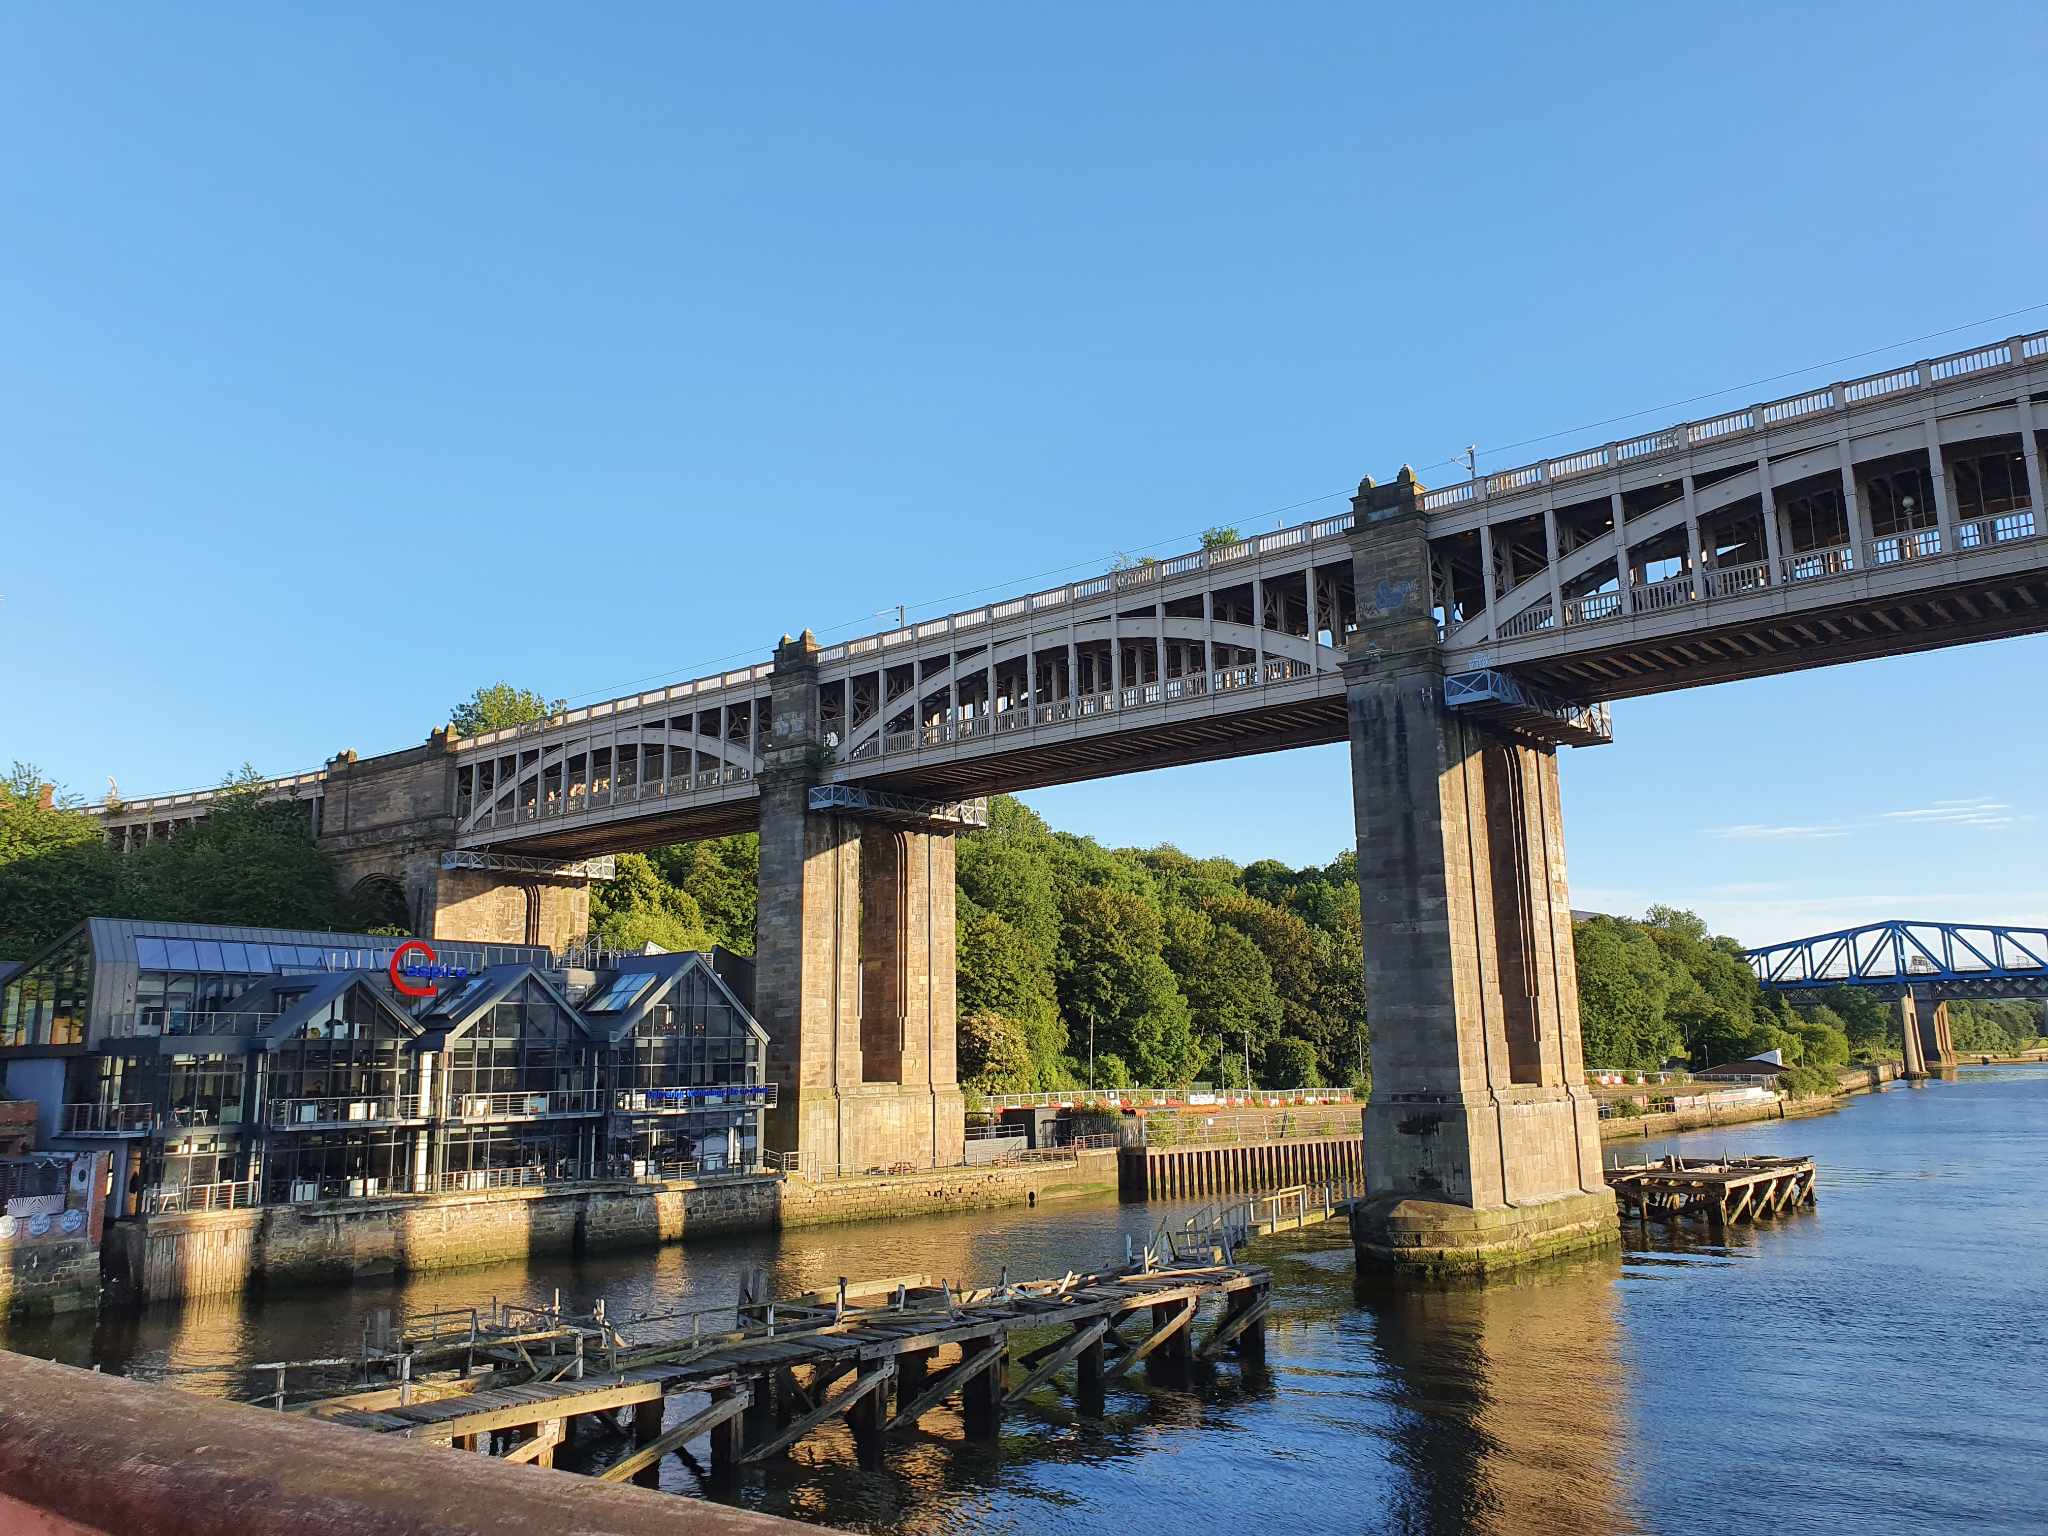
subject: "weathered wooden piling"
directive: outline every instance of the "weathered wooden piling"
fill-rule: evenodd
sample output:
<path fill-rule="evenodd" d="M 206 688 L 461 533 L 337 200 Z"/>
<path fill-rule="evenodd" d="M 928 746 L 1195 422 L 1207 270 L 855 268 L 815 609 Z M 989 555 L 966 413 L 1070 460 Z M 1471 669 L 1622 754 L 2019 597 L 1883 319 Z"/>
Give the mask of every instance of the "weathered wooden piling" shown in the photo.
<path fill-rule="evenodd" d="M 311 1416 L 388 1435 L 491 1451 L 501 1459 L 550 1467 L 575 1420 L 623 1415 L 631 1447 L 596 1474 L 596 1480 L 656 1487 L 662 1458 L 710 1435 L 712 1480 L 729 1480 L 740 1466 L 778 1457 L 834 1418 L 848 1423 L 861 1466 L 880 1467 L 889 1436 L 908 1431 L 947 1399 L 957 1399 L 968 1438 L 987 1441 L 1000 1436 L 1004 1413 L 1070 1369 L 1082 1411 L 1099 1411 L 1105 1388 L 1143 1362 L 1161 1380 L 1184 1381 L 1193 1361 L 1231 1350 L 1248 1363 L 1262 1360 L 1268 1274 L 1248 1265 L 1211 1261 L 1213 1242 L 1186 1249 L 1169 1235 L 1118 1269 L 960 1291 L 912 1276 L 782 1300 L 744 1301 L 716 1315 L 724 1326 L 707 1327 L 703 1313 L 667 1314 L 623 1324 L 610 1318 L 493 1307 L 431 1322 L 363 1360 L 364 1368 L 404 1379 L 401 1390 L 377 1385 L 297 1405 Z M 709 1403 L 663 1429 L 671 1398 L 702 1393 Z M 1213 1303 L 1216 1320 L 1199 1352 L 1195 1345 L 1199 1313 Z M 1019 1354 L 1019 1336 L 1055 1335 Z M 452 1362 L 438 1377 L 427 1367 Z"/>
<path fill-rule="evenodd" d="M 1812 1158 L 1759 1156 L 1728 1159 L 1690 1159 L 1674 1156 L 1651 1163 L 1621 1166 L 1607 1170 L 1606 1178 L 1624 1214 L 1646 1225 L 1653 1217 L 1672 1223 L 1691 1217 L 1701 1218 L 1716 1230 L 1781 1214 L 1792 1208 L 1816 1204 L 1816 1168 Z"/>

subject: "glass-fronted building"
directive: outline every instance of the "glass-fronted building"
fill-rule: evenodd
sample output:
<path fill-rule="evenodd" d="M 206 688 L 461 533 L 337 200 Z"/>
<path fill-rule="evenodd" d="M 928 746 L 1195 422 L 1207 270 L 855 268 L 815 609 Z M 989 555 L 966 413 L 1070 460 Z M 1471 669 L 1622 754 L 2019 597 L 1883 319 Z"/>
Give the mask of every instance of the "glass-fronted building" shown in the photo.
<path fill-rule="evenodd" d="M 372 1197 L 581 1179 L 740 1170 L 759 1166 L 759 1118 L 774 1092 L 762 1084 L 766 1038 L 719 966 L 742 978 L 745 964 L 721 953 L 622 957 L 606 972 L 566 972 L 543 947 L 436 944 L 436 965 L 449 973 L 429 998 L 403 996 L 389 971 L 401 939 L 93 919 L 26 961 L 0 985 L 0 1066 L 9 1095 L 36 1100 L 44 1145 L 114 1148 L 111 1210 Z"/>
<path fill-rule="evenodd" d="M 719 975 L 712 956 L 682 954 L 626 957 L 592 989 L 580 1005 L 585 1017 L 607 1039 L 612 1092 L 608 1154 L 611 1168 L 631 1174 L 713 1172 L 758 1164 L 761 1110 L 773 1103 L 773 1089 L 763 1082 L 766 1037 L 728 979 Z"/>

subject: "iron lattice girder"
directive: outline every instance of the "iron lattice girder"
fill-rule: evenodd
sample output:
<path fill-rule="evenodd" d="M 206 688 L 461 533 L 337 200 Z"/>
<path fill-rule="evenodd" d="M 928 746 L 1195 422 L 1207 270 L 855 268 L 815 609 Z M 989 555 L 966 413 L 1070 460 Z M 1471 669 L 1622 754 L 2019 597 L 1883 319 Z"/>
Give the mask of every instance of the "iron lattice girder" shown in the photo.
<path fill-rule="evenodd" d="M 809 791 L 808 809 L 813 812 L 835 812 L 880 820 L 975 829 L 990 824 L 987 798 L 952 801 L 936 800 L 847 784 L 813 786 Z"/>
<path fill-rule="evenodd" d="M 1476 716 L 1498 731 L 1544 745 L 1592 746 L 1612 743 L 1613 731 L 1607 704 L 1579 704 L 1564 700 L 1524 684 L 1508 673 L 1489 668 L 1445 676 L 1443 696 L 1444 707 Z"/>
<path fill-rule="evenodd" d="M 1991 986 L 2020 983 L 2048 984 L 2048 929 L 1891 920 L 1747 951 L 1744 956 L 1763 985 L 1783 990 L 1852 986 L 1898 989 L 1907 986 L 1968 987 L 1977 995 L 1987 995 Z"/>
<path fill-rule="evenodd" d="M 477 849 L 446 850 L 441 856 L 440 867 L 445 870 L 473 870 L 489 872 L 521 873 L 566 879 L 609 880 L 615 878 L 615 859 L 611 855 L 575 860 L 567 860 L 509 854 Z"/>

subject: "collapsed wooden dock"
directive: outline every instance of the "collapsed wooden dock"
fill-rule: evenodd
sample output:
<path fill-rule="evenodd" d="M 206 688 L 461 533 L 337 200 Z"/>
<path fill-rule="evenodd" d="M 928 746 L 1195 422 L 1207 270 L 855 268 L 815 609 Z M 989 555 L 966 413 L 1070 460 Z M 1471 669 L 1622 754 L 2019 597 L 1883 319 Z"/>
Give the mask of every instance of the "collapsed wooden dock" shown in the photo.
<path fill-rule="evenodd" d="M 660 1460 L 709 1435 L 714 1481 L 784 1453 L 835 1418 L 847 1421 L 862 1465 L 879 1466 L 885 1442 L 956 1397 L 969 1439 L 994 1439 L 1005 1412 L 1070 1369 L 1083 1408 L 1141 1363 L 1172 1381 L 1229 1352 L 1250 1366 L 1263 1362 L 1270 1279 L 1265 1270 L 1235 1263 L 1181 1264 L 1148 1247 L 1123 1269 L 962 1290 L 918 1276 L 839 1286 L 835 1292 L 618 1321 L 540 1309 L 495 1307 L 419 1319 L 393 1340 L 366 1345 L 362 1365 L 380 1384 L 296 1403 L 289 1410 L 362 1430 L 430 1441 L 548 1467 L 581 1427 L 610 1434 L 612 1416 L 630 1412 L 630 1448 L 594 1473 L 600 1480 L 656 1483 Z M 680 1420 L 665 1428 L 669 1398 L 693 1397 Z M 272 1365 L 282 1405 L 290 1363 Z"/>
<path fill-rule="evenodd" d="M 1776 1216 L 1796 1207 L 1815 1205 L 1816 1168 L 1812 1158 L 1759 1156 L 1713 1159 L 1692 1159 L 1670 1156 L 1654 1162 L 1609 1168 L 1605 1174 L 1623 1213 L 1646 1225 L 1653 1217 L 1671 1223 L 1698 1217 L 1717 1229 Z"/>

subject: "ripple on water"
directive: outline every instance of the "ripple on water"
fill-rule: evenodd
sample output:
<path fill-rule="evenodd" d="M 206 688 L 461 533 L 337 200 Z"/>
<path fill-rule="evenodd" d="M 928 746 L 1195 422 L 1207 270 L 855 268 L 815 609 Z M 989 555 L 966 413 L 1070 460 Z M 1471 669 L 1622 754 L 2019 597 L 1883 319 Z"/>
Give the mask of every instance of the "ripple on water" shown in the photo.
<path fill-rule="evenodd" d="M 1050 1390 L 1011 1415 L 999 1447 L 966 1445 L 955 1413 L 934 1413 L 919 1436 L 892 1446 L 886 1474 L 859 1472 L 843 1428 L 806 1443 L 791 1464 L 751 1479 L 742 1503 L 847 1528 L 928 1533 L 1087 1533 L 1160 1527 L 1188 1536 L 1266 1528 L 1294 1533 L 1617 1532 L 2048 1531 L 2048 1405 L 2040 1309 L 2048 1233 L 2035 1193 L 2048 1162 L 2048 1069 L 2008 1069 L 1857 1100 L 1837 1115 L 1673 1138 L 1678 1150 L 1812 1153 L 1821 1162 L 1820 1208 L 1714 1238 L 1630 1227 L 1622 1255 L 1548 1269 L 1483 1289 L 1356 1289 L 1341 1232 L 1319 1229 L 1259 1245 L 1277 1280 L 1267 1378 L 1245 1383 L 1233 1365 L 1192 1391 L 1131 1383 L 1090 1420 Z M 725 1301 L 757 1263 L 787 1291 L 829 1285 L 838 1277 L 921 1272 L 980 1282 L 1107 1259 L 1185 1210 L 1090 1204 L 752 1237 L 585 1262 L 550 1260 L 302 1297 L 243 1300 L 14 1329 L 12 1346 L 109 1367 L 321 1354 L 350 1346 L 372 1306 L 435 1307 L 496 1295 L 518 1301 L 605 1296 L 615 1312 Z M 663 1486 L 693 1493 L 691 1469 L 671 1458 Z"/>

